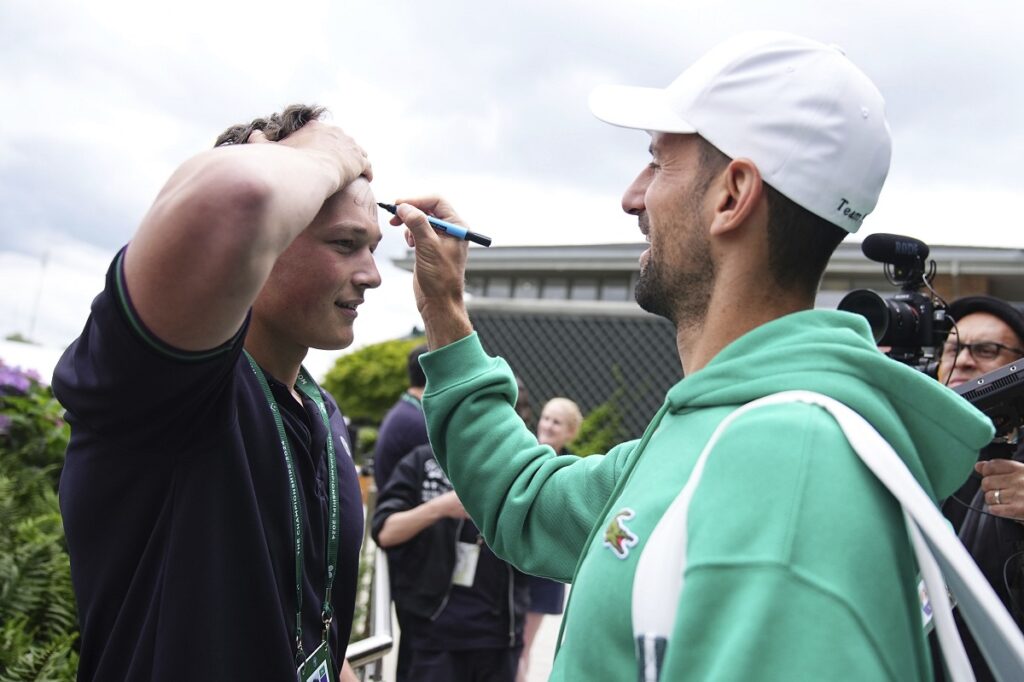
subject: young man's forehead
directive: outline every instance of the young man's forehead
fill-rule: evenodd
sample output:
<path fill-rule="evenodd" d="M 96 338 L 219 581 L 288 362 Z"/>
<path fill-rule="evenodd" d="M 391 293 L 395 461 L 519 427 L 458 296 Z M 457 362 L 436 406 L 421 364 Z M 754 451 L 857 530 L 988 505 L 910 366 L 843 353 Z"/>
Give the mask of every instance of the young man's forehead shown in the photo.
<path fill-rule="evenodd" d="M 370 183 L 362 178 L 357 178 L 343 190 L 343 194 L 350 196 L 355 204 L 362 207 L 371 207 L 376 214 L 376 205 Z"/>
<path fill-rule="evenodd" d="M 338 193 L 338 198 L 346 207 L 351 206 L 357 207 L 368 216 L 377 219 L 377 207 L 370 183 L 363 178 L 358 178 L 351 183 Z"/>
<path fill-rule="evenodd" d="M 333 226 L 345 223 L 363 223 L 376 225 L 378 221 L 377 207 L 369 183 L 364 180 L 360 179 L 350 184 L 327 199 L 322 207 L 319 221 L 327 226 Z"/>

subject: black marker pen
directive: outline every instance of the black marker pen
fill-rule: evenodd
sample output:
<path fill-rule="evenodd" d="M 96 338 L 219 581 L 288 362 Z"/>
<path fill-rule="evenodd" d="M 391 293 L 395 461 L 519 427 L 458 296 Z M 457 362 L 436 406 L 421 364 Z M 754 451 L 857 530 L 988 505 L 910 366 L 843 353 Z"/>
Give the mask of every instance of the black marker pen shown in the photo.
<path fill-rule="evenodd" d="M 435 228 L 447 234 L 457 238 L 479 244 L 485 247 L 489 247 L 492 241 L 490 237 L 470 231 L 463 227 L 429 216 L 427 216 L 428 222 Z M 392 204 L 377 202 L 377 205 L 394 215 L 397 215 L 397 207 Z"/>

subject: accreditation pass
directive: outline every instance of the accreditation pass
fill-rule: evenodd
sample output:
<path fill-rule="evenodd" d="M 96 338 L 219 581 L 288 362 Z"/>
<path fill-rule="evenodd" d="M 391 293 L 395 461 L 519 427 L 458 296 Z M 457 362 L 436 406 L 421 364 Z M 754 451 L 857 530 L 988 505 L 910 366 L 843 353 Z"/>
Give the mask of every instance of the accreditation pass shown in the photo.
<path fill-rule="evenodd" d="M 327 642 L 322 642 L 313 652 L 297 669 L 297 678 L 299 682 L 330 682 L 329 649 Z"/>

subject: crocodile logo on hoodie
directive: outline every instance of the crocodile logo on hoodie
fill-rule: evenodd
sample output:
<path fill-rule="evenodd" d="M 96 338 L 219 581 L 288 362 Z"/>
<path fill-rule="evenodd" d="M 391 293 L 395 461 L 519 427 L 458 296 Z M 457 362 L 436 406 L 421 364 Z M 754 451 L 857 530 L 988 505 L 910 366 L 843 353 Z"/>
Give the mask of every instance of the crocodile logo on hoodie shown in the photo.
<path fill-rule="evenodd" d="M 638 542 L 638 537 L 625 525 L 625 521 L 635 518 L 635 512 L 629 508 L 624 508 L 613 516 L 604 534 L 603 546 L 610 548 L 617 558 L 624 559 L 628 557 L 630 548 L 634 547 Z"/>

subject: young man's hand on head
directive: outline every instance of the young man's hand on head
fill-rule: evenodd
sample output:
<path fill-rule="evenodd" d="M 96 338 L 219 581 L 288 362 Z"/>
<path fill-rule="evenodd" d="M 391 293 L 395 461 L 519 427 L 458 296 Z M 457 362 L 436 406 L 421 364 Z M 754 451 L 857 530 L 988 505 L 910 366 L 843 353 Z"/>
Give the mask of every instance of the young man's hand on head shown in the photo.
<path fill-rule="evenodd" d="M 310 122 L 278 143 L 323 156 L 325 162 L 339 171 L 339 190 L 358 177 L 362 176 L 372 181 L 373 177 L 372 167 L 365 150 L 340 128 L 314 120 Z"/>

